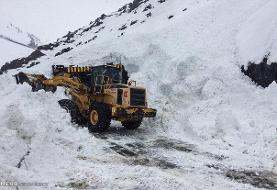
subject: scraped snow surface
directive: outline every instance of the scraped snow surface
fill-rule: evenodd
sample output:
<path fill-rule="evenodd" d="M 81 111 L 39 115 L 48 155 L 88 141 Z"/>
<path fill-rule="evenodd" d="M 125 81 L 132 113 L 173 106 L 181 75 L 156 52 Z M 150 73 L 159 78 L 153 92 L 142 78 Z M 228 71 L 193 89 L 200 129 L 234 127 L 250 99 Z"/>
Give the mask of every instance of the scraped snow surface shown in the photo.
<path fill-rule="evenodd" d="M 103 24 L 81 34 L 81 29 L 74 37 L 75 41 L 61 45 L 53 50 L 45 51 L 46 56 L 39 58 L 40 64 L 30 68 L 20 69 L 30 73 L 42 73 L 50 77 L 52 64 L 99 65 L 111 60 L 121 60 L 131 72 L 131 78 L 147 89 L 149 106 L 158 109 L 158 116 L 154 119 L 145 119 L 141 127 L 135 131 L 125 131 L 118 122 L 114 122 L 108 132 L 101 134 L 90 134 L 87 129 L 71 124 L 69 115 L 59 107 L 57 101 L 65 97 L 62 87 L 54 94 L 41 91 L 33 93 L 28 85 L 17 86 L 11 75 L 19 71 L 12 71 L 0 76 L 0 119 L 0 180 L 13 180 L 21 182 L 48 182 L 46 189 L 72 189 L 79 187 L 90 189 L 259 189 L 253 186 L 233 181 L 224 175 L 227 169 L 277 172 L 277 87 L 275 83 L 264 89 L 256 86 L 240 72 L 240 66 L 245 64 L 250 60 L 257 60 L 265 53 L 271 52 L 272 60 L 276 58 L 276 35 L 277 29 L 275 21 L 277 4 L 275 0 L 170 0 L 160 3 L 156 0 L 149 0 L 130 13 L 116 13 L 104 19 Z M 73 47 L 71 51 L 55 57 L 56 53 L 67 47 Z M 143 11 L 149 3 L 154 7 L 149 10 Z M 20 168 L 16 167 L 25 154 Z M 117 30 L 126 24 L 127 28 L 123 30 Z M 31 187 L 31 189 L 40 189 L 43 187 Z M 150 11 L 153 16 L 146 16 Z M 137 19 L 136 24 L 129 24 Z M 168 20 L 169 15 L 175 16 Z M 96 39 L 90 40 L 96 35 Z"/>

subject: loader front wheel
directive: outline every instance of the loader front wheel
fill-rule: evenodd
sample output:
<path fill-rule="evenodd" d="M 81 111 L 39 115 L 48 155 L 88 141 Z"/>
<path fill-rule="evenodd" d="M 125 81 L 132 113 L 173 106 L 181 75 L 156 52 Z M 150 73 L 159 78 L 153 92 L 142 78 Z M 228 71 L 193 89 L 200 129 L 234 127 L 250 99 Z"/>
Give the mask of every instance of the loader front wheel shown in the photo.
<path fill-rule="evenodd" d="M 142 119 L 134 121 L 123 121 L 121 122 L 124 127 L 128 130 L 134 130 L 138 128 L 141 124 L 142 123 Z"/>
<path fill-rule="evenodd" d="M 59 105 L 69 113 L 70 113 L 71 118 L 71 122 L 78 124 L 82 124 L 83 120 L 83 119 L 80 113 L 78 108 L 74 102 L 72 100 L 68 99 L 62 99 L 58 101 Z"/>
<path fill-rule="evenodd" d="M 102 132 L 106 130 L 110 127 L 111 121 L 111 110 L 109 106 L 105 104 L 94 102 L 96 103 L 92 103 L 89 113 L 88 120 L 88 127 L 90 132 Z"/>

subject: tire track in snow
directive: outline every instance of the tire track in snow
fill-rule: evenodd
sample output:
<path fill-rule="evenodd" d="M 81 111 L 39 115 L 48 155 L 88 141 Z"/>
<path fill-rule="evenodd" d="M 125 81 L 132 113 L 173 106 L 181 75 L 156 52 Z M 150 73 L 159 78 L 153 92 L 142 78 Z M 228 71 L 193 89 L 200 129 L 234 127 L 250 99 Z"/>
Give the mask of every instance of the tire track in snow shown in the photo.
<path fill-rule="evenodd" d="M 149 167 L 154 167 L 162 169 L 183 169 L 184 165 L 174 162 L 174 155 L 171 155 L 171 151 L 177 152 L 183 154 L 190 154 L 196 157 L 203 156 L 216 161 L 219 162 L 227 158 L 223 155 L 216 155 L 209 152 L 202 152 L 197 149 L 196 145 L 191 144 L 180 140 L 172 139 L 167 137 L 159 136 L 154 138 L 150 135 L 148 135 L 141 130 L 135 131 L 130 131 L 123 129 L 113 128 L 117 131 L 109 131 L 106 133 L 98 133 L 92 134 L 97 138 L 105 140 L 109 143 L 109 149 L 118 154 L 121 155 L 128 165 L 139 165 Z M 166 154 L 163 153 L 166 152 Z"/>

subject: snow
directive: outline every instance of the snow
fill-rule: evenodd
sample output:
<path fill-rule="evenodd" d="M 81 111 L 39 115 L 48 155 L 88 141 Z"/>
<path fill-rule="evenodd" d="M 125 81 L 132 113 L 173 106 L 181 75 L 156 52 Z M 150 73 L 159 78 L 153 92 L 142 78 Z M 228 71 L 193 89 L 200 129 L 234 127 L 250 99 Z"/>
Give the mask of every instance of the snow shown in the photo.
<path fill-rule="evenodd" d="M 260 10 L 254 13 L 251 17 L 247 19 L 239 33 L 237 38 L 239 48 L 240 48 L 242 59 L 243 62 L 252 61 L 260 61 L 266 54 L 271 53 L 273 57 L 269 57 L 273 60 L 276 60 L 276 54 L 277 26 L 277 22 L 275 19 L 271 19 L 277 15 L 276 11 L 277 5 L 277 1 L 269 1 L 263 5 Z"/>
<path fill-rule="evenodd" d="M 2 22 L 0 24 L 1 31 L 0 34 L 2 37 L 6 37 L 15 41 L 22 43 L 26 45 L 30 44 L 31 40 L 32 37 L 33 39 L 36 44 L 36 45 L 40 45 L 40 40 L 35 36 L 29 33 L 24 32 L 19 28 L 10 23 Z"/>
<path fill-rule="evenodd" d="M 273 62 L 276 55 L 275 48 L 274 7 L 276 3 L 272 0 L 224 0 L 220 1 L 212 0 L 201 1 L 191 0 L 173 0 L 159 3 L 155 0 L 150 0 L 130 13 L 116 13 L 105 19 L 103 24 L 81 35 L 75 35 L 74 42 L 62 45 L 52 50 L 44 51 L 47 55 L 39 59 L 40 64 L 28 69 L 24 68 L 20 70 L 32 73 L 42 73 L 50 76 L 51 64 L 80 65 L 105 63 L 108 59 L 119 60 L 132 70 L 131 77 L 147 89 L 149 106 L 158 109 L 158 116 L 154 119 L 144 120 L 143 125 L 136 131 L 126 131 L 115 121 L 109 131 L 103 134 L 90 134 L 87 130 L 70 123 L 69 115 L 59 108 L 57 101 L 66 97 L 61 88 L 54 94 L 41 91 L 33 93 L 28 85 L 17 86 L 11 75 L 19 71 L 12 71 L 0 76 L 1 118 L 0 127 L 1 133 L 0 140 L 2 148 L 0 156 L 0 180 L 32 181 L 47 182 L 47 189 L 73 189 L 78 185 L 82 185 L 89 189 L 259 189 L 254 186 L 233 181 L 226 177 L 226 170 L 245 170 L 277 172 L 277 118 L 276 96 L 277 88 L 275 82 L 265 89 L 255 85 L 240 72 L 240 66 L 251 60 L 256 60 L 270 49 Z M 31 150 L 20 169 L 15 167 L 27 150 Z M 57 57 L 53 55 L 67 47 L 74 49 Z M 86 43 L 101 26 L 105 26 L 93 41 Z M 155 7 L 144 13 L 143 9 L 150 3 Z M 135 156 L 123 154 L 126 149 L 133 152 Z M 128 27 L 123 31 L 117 30 L 125 23 Z M 153 14 L 149 19 L 145 16 L 149 11 Z M 138 20 L 137 24 L 130 26 L 132 20 Z M 260 29 L 260 25 L 266 25 L 265 30 Z M 174 15 L 173 19 L 168 19 L 168 15 Z M 186 7 L 188 11 L 181 11 Z"/>

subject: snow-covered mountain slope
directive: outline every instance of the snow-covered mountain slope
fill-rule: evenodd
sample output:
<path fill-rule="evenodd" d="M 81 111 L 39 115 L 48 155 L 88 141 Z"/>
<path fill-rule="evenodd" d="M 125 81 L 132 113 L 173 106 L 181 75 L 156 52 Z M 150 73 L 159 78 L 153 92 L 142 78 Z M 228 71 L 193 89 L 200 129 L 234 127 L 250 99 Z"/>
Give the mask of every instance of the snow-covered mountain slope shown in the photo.
<path fill-rule="evenodd" d="M 271 53 L 269 59 L 276 62 L 276 44 L 275 37 L 277 29 L 274 21 L 267 18 L 274 18 L 277 5 L 276 0 L 201 0 L 136 0 L 131 4 L 127 5 L 110 15 L 103 15 L 89 25 L 68 34 L 54 43 L 38 47 L 45 55 L 26 64 L 24 68 L 18 68 L 0 76 L 1 95 L 0 129 L 2 135 L 0 139 L 2 147 L 0 157 L 1 179 L 23 182 L 46 182 L 49 189 L 83 188 L 88 189 L 248 189 L 268 188 L 276 189 L 277 179 L 277 101 L 276 97 L 277 87 L 275 83 L 265 89 L 257 86 L 241 73 L 240 67 L 250 61 L 260 61 L 265 54 Z M 11 75 L 19 70 L 34 73 L 41 73 L 51 76 L 51 64 L 98 65 L 119 58 L 131 71 L 131 78 L 148 90 L 149 105 L 158 109 L 158 117 L 153 120 L 145 120 L 140 130 L 128 132 L 115 122 L 109 132 L 102 134 L 89 134 L 86 128 L 71 125 L 69 115 L 59 108 L 57 101 L 65 96 L 61 88 L 56 94 L 42 92 L 32 93 L 29 85 L 16 86 Z M 260 29 L 263 24 L 265 29 Z"/>
<path fill-rule="evenodd" d="M 1 66 L 7 62 L 8 62 L 19 57 L 21 57 L 28 56 L 39 44 L 40 46 L 40 41 L 37 37 L 32 34 L 23 31 L 10 23 L 0 22 L 0 64 Z"/>
<path fill-rule="evenodd" d="M 30 47 L 35 49 L 37 46 L 41 45 L 39 38 L 34 35 L 27 32 L 24 32 L 19 28 L 10 23 L 9 24 L 5 23 L 1 23 L 0 26 L 1 30 L 0 32 L 1 38 L 4 38 L 12 40 L 26 45 Z"/>

